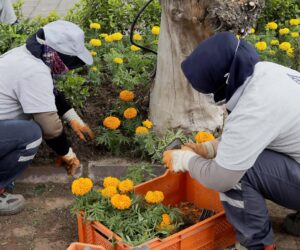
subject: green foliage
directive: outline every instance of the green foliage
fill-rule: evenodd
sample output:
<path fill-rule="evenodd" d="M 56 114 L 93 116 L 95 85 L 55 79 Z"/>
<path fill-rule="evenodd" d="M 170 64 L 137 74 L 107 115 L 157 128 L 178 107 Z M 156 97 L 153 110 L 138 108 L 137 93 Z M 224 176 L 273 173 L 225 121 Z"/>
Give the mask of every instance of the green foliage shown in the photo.
<path fill-rule="evenodd" d="M 69 11 L 66 19 L 76 23 L 85 29 L 88 27 L 91 22 L 97 22 L 101 23 L 104 32 L 109 33 L 115 30 L 121 31 L 127 31 L 130 27 L 132 22 L 139 11 L 145 4 L 147 2 L 144 0 L 129 0 L 125 1 L 121 0 L 81 0 L 76 3 L 74 8 Z M 160 22 L 160 5 L 158 0 L 154 0 L 148 7 L 141 17 L 137 27 L 140 29 L 145 27 L 150 24 L 154 24 L 158 25 Z"/>
<path fill-rule="evenodd" d="M 33 34 L 36 30 L 36 29 L 30 22 L 26 21 L 23 21 L 15 25 L 0 23 L 0 38 L 1 36 L 0 43 L 0 54 L 2 54 L 13 48 L 17 47 L 24 44 L 26 41 L 29 35 Z"/>
<path fill-rule="evenodd" d="M 153 172 L 153 167 L 151 164 L 144 162 L 146 163 L 142 163 L 128 167 L 127 171 L 126 178 L 131 179 L 134 183 L 136 185 L 156 177 L 156 176 Z"/>
<path fill-rule="evenodd" d="M 23 7 L 24 1 L 22 0 L 18 0 L 14 2 L 13 5 L 14 10 L 18 20 L 21 20 L 19 19 L 23 18 L 22 9 L 22 5 Z"/>
<path fill-rule="evenodd" d="M 130 144 L 130 142 L 129 138 L 123 135 L 119 129 L 115 130 L 113 130 L 107 129 L 103 127 L 99 127 L 97 132 L 98 132 L 99 135 L 97 136 L 96 141 L 98 145 L 104 145 L 108 150 L 112 152 L 113 155 L 119 155 L 121 152 L 122 147 Z"/>
<path fill-rule="evenodd" d="M 254 46 L 259 47 L 257 43 L 260 42 L 265 42 L 268 47 L 265 49 L 257 49 L 258 52 L 262 61 L 268 61 L 277 63 L 294 69 L 300 71 L 300 35 L 299 37 L 300 29 L 300 25 L 289 25 L 289 19 L 287 19 L 275 30 L 267 30 L 269 29 L 258 30 L 254 33 L 248 35 L 245 39 L 249 42 Z M 283 50 L 279 45 L 285 42 L 290 44 L 291 48 L 287 50 Z M 280 34 L 280 29 L 284 28 L 289 28 L 289 33 L 284 35 Z M 277 40 L 279 44 L 272 44 L 272 40 Z M 293 37 L 292 34 L 297 35 L 297 37 Z M 266 26 L 266 23 L 263 25 Z"/>
<path fill-rule="evenodd" d="M 69 73 L 60 77 L 57 82 L 57 88 L 62 91 L 65 95 L 66 97 L 74 107 L 82 108 L 86 99 L 89 95 L 89 87 L 86 83 L 86 79 L 83 77 L 76 74 L 72 72 Z"/>
<path fill-rule="evenodd" d="M 258 20 L 258 29 L 260 30 L 264 29 L 264 26 L 266 22 L 277 21 L 275 22 L 282 23 L 288 19 L 295 18 L 300 16 L 300 1 L 298 0 L 266 0 L 265 3 L 265 7 L 262 14 Z"/>
<path fill-rule="evenodd" d="M 136 145 L 136 150 L 141 153 L 143 152 L 147 154 L 147 155 L 151 157 L 152 162 L 160 162 L 161 164 L 162 159 L 162 155 L 165 150 L 166 146 L 174 140 L 178 138 L 179 139 L 184 143 L 186 143 L 191 141 L 193 140 L 186 135 L 180 129 L 176 131 L 171 130 L 167 130 L 164 134 L 160 136 L 156 136 L 153 132 L 151 132 L 145 135 L 136 135 L 134 139 L 134 141 L 137 146 Z"/>
<path fill-rule="evenodd" d="M 46 17 L 41 16 L 37 16 L 32 19 L 31 22 L 34 26 L 34 24 L 38 26 L 40 28 L 49 23 L 60 19 L 60 18 L 59 14 L 55 11 L 51 11 Z"/>

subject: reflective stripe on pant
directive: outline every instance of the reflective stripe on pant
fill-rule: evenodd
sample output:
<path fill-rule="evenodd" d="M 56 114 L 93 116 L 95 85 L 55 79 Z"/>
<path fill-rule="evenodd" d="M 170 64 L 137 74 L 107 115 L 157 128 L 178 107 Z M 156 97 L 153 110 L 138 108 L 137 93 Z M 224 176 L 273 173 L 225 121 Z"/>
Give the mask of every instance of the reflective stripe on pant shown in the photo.
<path fill-rule="evenodd" d="M 265 149 L 260 155 L 252 168 L 248 170 L 240 182 L 232 189 L 220 195 L 226 214 L 227 218 L 236 229 L 238 241 L 249 250 L 262 250 L 264 245 L 268 245 L 273 243 L 274 237 L 265 201 L 265 199 L 271 200 L 278 204 L 290 209 L 300 211 L 300 164 L 286 155 Z"/>
<path fill-rule="evenodd" d="M 0 123 L 0 188 L 4 187 L 13 181 L 32 161 L 35 155 L 42 140 L 42 135 L 40 127 L 33 121 L 21 120 L 2 120 Z"/>

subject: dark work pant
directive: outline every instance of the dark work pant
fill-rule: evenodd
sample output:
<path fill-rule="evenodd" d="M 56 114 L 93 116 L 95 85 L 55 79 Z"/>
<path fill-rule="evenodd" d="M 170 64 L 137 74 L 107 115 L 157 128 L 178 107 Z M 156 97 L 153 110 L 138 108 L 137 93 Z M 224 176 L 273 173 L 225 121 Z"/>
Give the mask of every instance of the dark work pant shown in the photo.
<path fill-rule="evenodd" d="M 33 121 L 21 120 L 1 120 L 0 123 L 0 188 L 4 188 L 14 180 L 32 161 L 35 155 L 42 140 L 42 135 L 40 127 Z"/>
<path fill-rule="evenodd" d="M 228 221 L 235 227 L 238 241 L 249 250 L 262 250 L 264 245 L 268 245 L 274 243 L 274 237 L 266 206 L 265 199 L 268 199 L 287 208 L 300 211 L 300 164 L 286 155 L 269 150 L 265 150 L 260 155 L 252 168 L 248 170 L 239 183 L 232 189 L 220 195 L 226 214 Z"/>

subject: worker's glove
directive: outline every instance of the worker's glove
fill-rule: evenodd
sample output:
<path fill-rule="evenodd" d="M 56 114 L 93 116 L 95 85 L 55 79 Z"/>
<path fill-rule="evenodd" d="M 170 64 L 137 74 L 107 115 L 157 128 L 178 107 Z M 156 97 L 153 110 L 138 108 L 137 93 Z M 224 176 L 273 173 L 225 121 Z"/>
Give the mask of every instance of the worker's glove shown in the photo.
<path fill-rule="evenodd" d="M 57 159 L 56 164 L 59 166 L 64 166 L 68 174 L 73 176 L 79 171 L 80 167 L 80 162 L 76 155 L 73 151 L 72 148 L 69 148 L 69 152 L 67 154 L 63 156 L 59 156 Z"/>
<path fill-rule="evenodd" d="M 86 125 L 78 115 L 74 109 L 72 108 L 63 115 L 62 118 L 69 123 L 69 124 L 80 139 L 86 141 L 86 137 L 89 137 L 90 139 L 94 139 L 94 135 L 93 133 L 87 124 Z"/>
<path fill-rule="evenodd" d="M 177 172 L 185 172 L 189 170 L 189 162 L 194 156 L 198 157 L 198 155 L 196 153 L 189 150 L 182 149 L 180 150 L 168 150 L 163 153 L 163 161 L 165 165 L 170 171 Z"/>
<path fill-rule="evenodd" d="M 202 143 L 190 143 L 184 144 L 184 146 L 189 148 L 199 155 L 203 157 L 203 158 L 210 159 L 214 158 L 216 155 L 218 143 L 218 140 L 211 140 L 213 141 L 209 141 Z"/>

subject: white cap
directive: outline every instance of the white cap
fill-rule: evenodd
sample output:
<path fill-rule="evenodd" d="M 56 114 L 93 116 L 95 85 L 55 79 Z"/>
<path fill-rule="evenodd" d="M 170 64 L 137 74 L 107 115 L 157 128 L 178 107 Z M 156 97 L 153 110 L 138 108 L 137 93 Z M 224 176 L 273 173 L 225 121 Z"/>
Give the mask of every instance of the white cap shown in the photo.
<path fill-rule="evenodd" d="M 90 65 L 93 63 L 93 59 L 89 51 L 85 48 L 84 39 L 84 32 L 80 28 L 80 27 L 73 23 L 66 21 L 62 20 L 58 20 L 45 25 L 43 28 L 45 36 L 45 42 L 41 39 L 37 38 L 39 43 L 47 45 L 52 48 L 58 52 L 63 54 L 72 56 L 76 56 L 82 60 L 82 61 L 88 65 Z"/>

